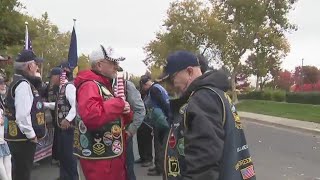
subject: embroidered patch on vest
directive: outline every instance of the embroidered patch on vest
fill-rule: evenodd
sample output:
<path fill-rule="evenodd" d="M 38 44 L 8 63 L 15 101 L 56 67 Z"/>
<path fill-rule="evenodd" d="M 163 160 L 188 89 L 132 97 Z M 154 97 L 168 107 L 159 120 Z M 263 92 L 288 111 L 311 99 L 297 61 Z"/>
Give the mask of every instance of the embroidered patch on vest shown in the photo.
<path fill-rule="evenodd" d="M 82 152 L 83 156 L 87 156 L 87 157 L 91 155 L 93 153 L 88 149 L 83 149 Z"/>
<path fill-rule="evenodd" d="M 84 121 L 80 121 L 79 124 L 79 129 L 80 133 L 84 134 L 85 133 L 87 132 L 87 128 L 83 122 Z"/>
<path fill-rule="evenodd" d="M 255 176 L 254 166 L 252 165 L 249 166 L 245 168 L 240 170 L 243 178 L 245 180 L 252 178 L 254 176 Z"/>
<path fill-rule="evenodd" d="M 75 128 L 74 133 L 74 147 L 80 150 L 82 150 L 82 149 L 80 145 L 80 138 L 79 140 L 80 135 L 79 131 Z"/>
<path fill-rule="evenodd" d="M 120 137 L 121 133 L 121 129 L 119 125 L 113 125 L 111 129 L 111 132 L 114 138 L 117 139 Z"/>
<path fill-rule="evenodd" d="M 101 155 L 106 152 L 105 147 L 105 145 L 101 143 L 100 144 L 101 138 L 97 139 L 94 139 L 96 143 L 93 145 L 93 152 L 98 155 Z"/>
<path fill-rule="evenodd" d="M 36 118 L 37 122 L 38 125 L 42 125 L 45 124 L 44 117 L 45 119 L 45 114 L 41 112 L 40 112 L 36 114 Z"/>
<path fill-rule="evenodd" d="M 116 154 L 119 154 L 122 150 L 121 142 L 117 140 L 115 140 L 112 145 L 112 152 Z"/>
<path fill-rule="evenodd" d="M 173 133 L 171 133 L 169 140 L 169 144 L 170 148 L 174 148 L 176 145 L 176 139 Z"/>
<path fill-rule="evenodd" d="M 89 144 L 89 140 L 88 139 L 85 135 L 81 134 L 80 137 L 80 143 L 82 148 L 87 148 Z"/>
<path fill-rule="evenodd" d="M 168 157 L 168 176 L 178 177 L 176 176 L 180 175 L 180 169 L 179 162 L 176 157 Z"/>
<path fill-rule="evenodd" d="M 181 156 L 185 156 L 184 151 L 184 138 L 182 138 L 178 140 L 178 144 L 177 147 L 178 151 Z"/>
<path fill-rule="evenodd" d="M 16 123 L 13 121 L 9 121 L 8 127 L 9 135 L 13 137 L 17 136 L 18 132 Z"/>
<path fill-rule="evenodd" d="M 105 145 L 110 146 L 112 143 L 113 137 L 111 133 L 109 132 L 105 132 L 103 137 L 103 141 Z"/>

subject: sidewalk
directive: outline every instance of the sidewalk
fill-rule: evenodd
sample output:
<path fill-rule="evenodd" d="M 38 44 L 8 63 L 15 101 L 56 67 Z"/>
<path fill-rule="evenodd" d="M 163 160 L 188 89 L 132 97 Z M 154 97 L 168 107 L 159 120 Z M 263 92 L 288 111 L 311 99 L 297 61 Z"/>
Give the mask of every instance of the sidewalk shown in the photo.
<path fill-rule="evenodd" d="M 320 134 L 320 124 L 311 122 L 302 121 L 285 118 L 279 117 L 270 116 L 266 115 L 258 114 L 246 112 L 238 112 L 241 118 L 246 120 L 258 123 L 280 127 L 296 130 L 305 132 L 312 133 Z"/>

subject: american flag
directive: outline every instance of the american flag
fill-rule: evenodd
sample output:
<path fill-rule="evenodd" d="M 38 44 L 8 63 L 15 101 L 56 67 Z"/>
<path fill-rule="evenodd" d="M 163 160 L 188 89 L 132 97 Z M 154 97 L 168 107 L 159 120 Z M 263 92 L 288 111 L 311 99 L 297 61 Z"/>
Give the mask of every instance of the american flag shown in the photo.
<path fill-rule="evenodd" d="M 250 165 L 250 166 L 244 169 L 241 169 L 241 173 L 244 180 L 249 179 L 255 176 L 254 166 L 252 165 Z"/>
<path fill-rule="evenodd" d="M 63 71 L 60 77 L 60 85 L 65 85 L 63 84 L 67 83 L 66 74 L 66 73 L 67 72 Z"/>
<path fill-rule="evenodd" d="M 25 42 L 24 49 L 27 50 L 33 50 L 32 47 L 31 39 L 30 38 L 28 32 L 28 22 L 25 22 L 26 28 L 25 38 Z"/>
<path fill-rule="evenodd" d="M 122 72 L 118 72 L 117 77 L 117 85 L 115 89 L 115 95 L 118 97 L 120 97 L 125 100 L 124 84 L 124 79 L 123 74 Z"/>

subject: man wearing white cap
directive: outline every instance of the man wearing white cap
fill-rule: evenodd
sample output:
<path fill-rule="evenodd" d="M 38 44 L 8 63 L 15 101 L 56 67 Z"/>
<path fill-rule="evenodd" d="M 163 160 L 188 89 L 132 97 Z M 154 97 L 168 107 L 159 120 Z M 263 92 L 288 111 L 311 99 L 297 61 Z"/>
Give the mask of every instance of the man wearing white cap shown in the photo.
<path fill-rule="evenodd" d="M 91 64 L 91 70 L 84 71 L 80 72 L 74 82 L 77 89 L 77 95 L 78 111 L 79 115 L 76 119 L 76 127 L 74 137 L 74 148 L 75 153 L 80 159 L 80 164 L 85 176 L 86 180 L 126 180 L 125 155 L 124 145 L 125 143 L 125 133 L 124 128 L 132 119 L 133 115 L 129 103 L 119 97 L 115 97 L 112 88 L 112 79 L 116 78 L 118 66 L 118 62 L 124 60 L 124 58 L 114 58 L 110 57 L 110 53 L 101 45 L 98 49 L 94 51 L 88 56 Z"/>

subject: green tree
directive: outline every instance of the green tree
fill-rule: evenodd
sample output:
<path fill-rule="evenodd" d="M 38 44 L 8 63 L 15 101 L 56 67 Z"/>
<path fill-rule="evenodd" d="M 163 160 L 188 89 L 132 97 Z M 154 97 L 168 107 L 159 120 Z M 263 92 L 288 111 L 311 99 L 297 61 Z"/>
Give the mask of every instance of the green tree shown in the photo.
<path fill-rule="evenodd" d="M 291 9 L 296 0 L 281 0 L 283 1 L 274 0 L 210 0 L 210 6 L 203 1 L 197 0 L 184 0 L 172 3 L 168 11 L 168 17 L 164 25 L 166 29 L 158 33 L 156 39 L 150 42 L 145 49 L 147 56 L 145 63 L 148 65 L 153 63 L 162 65 L 167 54 L 172 51 L 178 49 L 184 49 L 204 54 L 211 59 L 216 58 L 222 62 L 230 70 L 233 100 L 237 102 L 236 87 L 236 78 L 240 71 L 242 65 L 241 60 L 246 53 L 255 52 L 260 55 L 264 53 L 269 56 L 271 50 L 276 49 L 275 53 L 284 50 L 277 48 L 277 44 L 284 44 L 285 37 L 285 33 L 295 29 L 295 28 L 289 21 L 287 15 Z"/>
<path fill-rule="evenodd" d="M 217 47 L 220 51 L 220 57 L 224 64 L 231 69 L 231 82 L 233 93 L 233 100 L 237 101 L 235 80 L 241 65 L 241 59 L 246 52 L 257 50 L 258 54 L 267 52 L 263 48 L 267 49 L 270 48 L 276 48 L 276 42 L 285 39 L 285 33 L 296 28 L 289 22 L 287 15 L 291 9 L 296 0 L 284 0 L 280 1 L 276 0 L 245 0 L 247 1 L 239 0 L 211 0 L 213 8 L 213 13 L 218 17 L 219 21 L 226 25 L 227 28 L 225 29 L 226 37 L 225 41 L 220 41 Z M 269 37 L 273 37 L 273 41 L 267 41 L 271 43 L 263 44 L 263 40 L 271 38 Z M 256 49 L 257 42 L 261 46 Z M 259 33 L 263 32 L 263 36 Z"/>
<path fill-rule="evenodd" d="M 83 54 L 79 57 L 78 62 L 78 67 L 79 71 L 90 69 L 89 57 L 87 55 Z"/>
<path fill-rule="evenodd" d="M 23 8 L 22 4 L 17 0 L 1 0 L 0 3 L 0 51 L 2 54 L 5 49 L 6 51 L 7 46 L 10 46 L 20 44 L 23 42 L 24 32 L 24 26 L 23 15 L 18 11 Z"/>
<path fill-rule="evenodd" d="M 168 54 L 174 51 L 179 50 L 187 50 L 191 51 L 195 53 L 202 54 L 210 57 L 214 53 L 210 53 L 210 51 L 215 49 L 209 47 L 213 47 L 214 43 L 208 41 L 209 37 L 211 39 L 219 40 L 223 37 L 223 33 L 220 28 L 222 26 L 216 20 L 210 16 L 209 8 L 207 8 L 203 2 L 195 0 L 187 0 L 183 1 L 178 1 L 171 3 L 170 7 L 167 12 L 168 17 L 164 22 L 164 29 L 158 32 L 155 40 L 151 41 L 144 49 L 148 57 L 144 61 L 145 65 L 150 65 L 154 63 L 158 66 L 162 66 L 163 65 Z"/>

